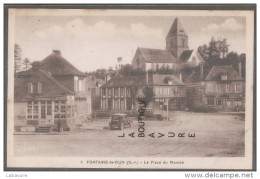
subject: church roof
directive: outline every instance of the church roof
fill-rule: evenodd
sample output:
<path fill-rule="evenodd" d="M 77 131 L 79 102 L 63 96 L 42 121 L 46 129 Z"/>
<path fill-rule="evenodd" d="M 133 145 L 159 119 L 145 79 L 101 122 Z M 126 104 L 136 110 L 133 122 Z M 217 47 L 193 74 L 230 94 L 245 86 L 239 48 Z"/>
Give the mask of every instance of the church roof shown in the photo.
<path fill-rule="evenodd" d="M 152 63 L 177 63 L 177 59 L 169 52 L 171 51 L 160 49 L 143 48 L 138 48 L 143 57 L 145 61 L 145 62 Z"/>
<path fill-rule="evenodd" d="M 180 18 L 175 18 L 174 22 L 171 27 L 169 32 L 168 33 L 167 37 L 177 36 L 178 35 L 187 36 L 187 35 L 179 19 Z"/>
<path fill-rule="evenodd" d="M 186 50 L 185 52 L 184 50 L 180 57 L 180 61 L 183 62 L 187 62 L 187 61 L 190 57 L 193 51 L 194 50 Z"/>

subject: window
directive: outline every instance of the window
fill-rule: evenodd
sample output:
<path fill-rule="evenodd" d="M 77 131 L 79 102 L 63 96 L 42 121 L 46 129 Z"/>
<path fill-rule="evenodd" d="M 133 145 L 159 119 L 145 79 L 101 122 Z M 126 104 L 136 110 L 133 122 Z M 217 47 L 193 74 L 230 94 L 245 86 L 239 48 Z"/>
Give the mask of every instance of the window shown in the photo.
<path fill-rule="evenodd" d="M 130 97 L 131 95 L 131 90 L 132 89 L 128 88 L 126 90 L 127 97 Z"/>
<path fill-rule="evenodd" d="M 51 101 L 47 101 L 47 115 L 52 115 L 52 105 Z"/>
<path fill-rule="evenodd" d="M 221 75 L 221 80 L 227 80 L 227 75 L 225 74 L 226 75 Z"/>
<path fill-rule="evenodd" d="M 235 92 L 240 92 L 241 90 L 241 85 L 239 84 L 235 84 Z"/>
<path fill-rule="evenodd" d="M 28 83 L 28 93 L 33 93 L 33 87 L 32 83 Z"/>
<path fill-rule="evenodd" d="M 231 92 L 231 85 L 230 84 L 226 84 L 226 92 Z"/>
<path fill-rule="evenodd" d="M 28 83 L 28 93 L 42 93 L 42 83 L 40 82 L 36 83 Z"/>
<path fill-rule="evenodd" d="M 125 109 L 125 102 L 122 98 L 120 102 L 121 104 L 120 105 L 120 109 Z"/>
<path fill-rule="evenodd" d="M 120 88 L 120 95 L 122 96 L 126 95 L 123 93 L 125 93 L 124 88 Z"/>
<path fill-rule="evenodd" d="M 28 102 L 27 105 L 27 117 L 28 119 L 32 119 L 32 102 Z"/>
<path fill-rule="evenodd" d="M 39 111 L 38 107 L 38 103 L 39 102 L 35 101 L 33 103 L 33 117 L 34 119 L 38 119 L 38 113 Z"/>
<path fill-rule="evenodd" d="M 238 99 L 235 99 L 234 104 L 236 106 L 241 106 L 242 104 L 242 100 L 240 98 L 236 98 Z"/>
<path fill-rule="evenodd" d="M 118 96 L 118 88 L 114 88 L 114 96 Z"/>
<path fill-rule="evenodd" d="M 232 104 L 232 103 L 231 99 L 227 99 L 226 104 L 228 105 L 226 106 L 231 106 Z"/>
<path fill-rule="evenodd" d="M 217 99 L 217 105 L 222 105 L 222 99 Z"/>
<path fill-rule="evenodd" d="M 38 82 L 38 93 L 42 93 L 42 83 L 40 82 Z"/>
<path fill-rule="evenodd" d="M 110 88 L 108 88 L 108 96 L 111 96 L 112 92 L 112 89 Z"/>
<path fill-rule="evenodd" d="M 214 98 L 209 97 L 208 99 L 207 97 L 207 104 L 210 105 L 214 105 Z"/>
<path fill-rule="evenodd" d="M 205 84 L 207 84 L 207 92 L 214 92 L 213 84 L 214 86 L 214 84 L 209 82 Z"/>
<path fill-rule="evenodd" d="M 60 112 L 65 113 L 66 111 L 66 102 L 65 101 L 61 101 L 60 110 Z"/>

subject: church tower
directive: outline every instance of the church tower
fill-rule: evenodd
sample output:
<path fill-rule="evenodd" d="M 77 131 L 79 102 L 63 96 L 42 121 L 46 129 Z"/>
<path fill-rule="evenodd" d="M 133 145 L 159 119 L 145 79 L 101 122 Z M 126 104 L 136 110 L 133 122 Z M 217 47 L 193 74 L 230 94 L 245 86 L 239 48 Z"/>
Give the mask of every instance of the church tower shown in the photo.
<path fill-rule="evenodd" d="M 179 60 L 180 55 L 181 57 L 182 52 L 189 49 L 188 44 L 188 37 L 178 18 L 177 17 L 174 21 L 173 25 L 172 25 L 170 30 L 166 38 L 166 49 L 168 50 Z"/>

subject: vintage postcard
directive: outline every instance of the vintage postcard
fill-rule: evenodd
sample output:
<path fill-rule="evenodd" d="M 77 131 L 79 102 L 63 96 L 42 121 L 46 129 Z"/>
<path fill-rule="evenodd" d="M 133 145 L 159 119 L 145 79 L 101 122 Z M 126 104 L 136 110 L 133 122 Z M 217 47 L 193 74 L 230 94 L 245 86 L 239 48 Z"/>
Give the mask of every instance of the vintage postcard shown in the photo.
<path fill-rule="evenodd" d="M 54 169 L 89 170 L 98 169 L 107 170 L 111 169 L 122 170 L 183 170 L 254 170 L 255 113 L 254 109 L 255 87 L 255 5 L 244 9 L 239 6 L 228 6 L 230 10 L 217 8 L 208 10 L 192 10 L 192 5 L 187 6 L 187 10 L 179 10 L 173 6 L 162 5 L 162 9 L 135 8 L 103 6 L 99 8 L 86 5 L 70 8 L 66 6 L 62 8 L 47 6 L 28 7 L 6 5 L 6 15 L 6 65 L 5 69 L 8 73 L 5 127 L 6 131 L 6 169 Z"/>

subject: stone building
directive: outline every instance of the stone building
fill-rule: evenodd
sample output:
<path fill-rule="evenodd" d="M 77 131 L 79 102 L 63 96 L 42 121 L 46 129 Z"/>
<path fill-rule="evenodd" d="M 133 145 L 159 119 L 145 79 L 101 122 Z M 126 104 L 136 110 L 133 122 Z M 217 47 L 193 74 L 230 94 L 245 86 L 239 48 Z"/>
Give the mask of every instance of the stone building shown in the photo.
<path fill-rule="evenodd" d="M 147 71 L 151 70 L 155 71 L 161 68 L 167 68 L 175 70 L 183 64 L 198 65 L 204 62 L 203 58 L 194 50 L 189 50 L 188 41 L 188 36 L 183 27 L 179 19 L 176 18 L 169 31 L 166 37 L 166 49 L 160 49 L 144 48 L 138 47 L 136 51 L 135 55 L 132 61 L 132 67 L 137 68 Z"/>

